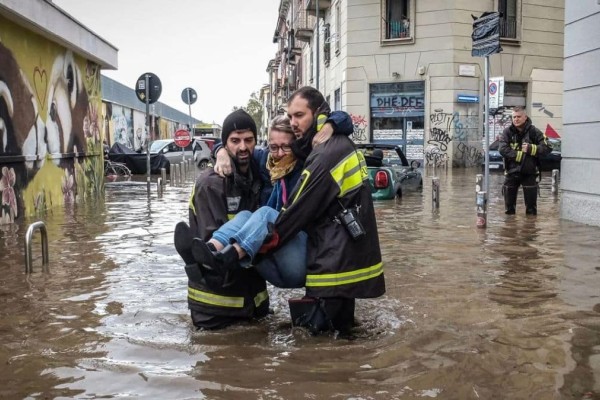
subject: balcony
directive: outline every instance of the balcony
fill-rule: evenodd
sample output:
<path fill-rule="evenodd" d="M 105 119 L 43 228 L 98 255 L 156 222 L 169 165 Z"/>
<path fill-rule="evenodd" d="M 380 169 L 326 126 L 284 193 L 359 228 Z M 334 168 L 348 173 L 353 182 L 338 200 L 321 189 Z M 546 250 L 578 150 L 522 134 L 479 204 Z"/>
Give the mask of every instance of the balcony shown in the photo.
<path fill-rule="evenodd" d="M 309 15 L 306 10 L 300 9 L 296 14 L 295 18 L 293 22 L 293 27 L 295 34 L 295 38 L 299 41 L 306 42 L 310 42 L 313 36 L 316 19 L 314 16 Z"/>
<path fill-rule="evenodd" d="M 321 18 L 324 17 L 325 11 L 331 7 L 331 0 L 304 0 L 306 1 L 305 6 L 306 11 L 311 15 L 316 15 L 316 9 L 317 3 L 318 1 L 319 14 Z"/>

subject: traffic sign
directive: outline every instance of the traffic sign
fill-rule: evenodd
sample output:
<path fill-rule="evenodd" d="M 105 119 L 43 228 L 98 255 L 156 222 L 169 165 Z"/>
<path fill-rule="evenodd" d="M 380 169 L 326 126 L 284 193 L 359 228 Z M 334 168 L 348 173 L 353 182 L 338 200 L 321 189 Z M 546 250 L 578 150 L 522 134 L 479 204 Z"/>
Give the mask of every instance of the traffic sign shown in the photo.
<path fill-rule="evenodd" d="M 185 88 L 182 92 L 181 97 L 184 103 L 190 105 L 196 102 L 197 98 L 197 94 L 195 90 L 192 88 L 187 87 L 189 88 Z"/>
<path fill-rule="evenodd" d="M 184 148 L 188 146 L 191 142 L 191 137 L 189 131 L 185 129 L 180 129 L 175 132 L 174 137 L 174 141 L 176 145 L 182 148 Z"/>
<path fill-rule="evenodd" d="M 162 91 L 162 87 L 160 79 L 154 74 L 149 72 L 141 75 L 136 82 L 135 88 L 135 92 L 137 97 L 141 102 L 151 104 L 156 102 L 160 96 Z M 148 78 L 148 92 L 146 89 L 146 78 Z M 148 98 L 146 98 L 146 90 L 148 93 Z"/>
<path fill-rule="evenodd" d="M 490 109 L 496 109 L 503 106 L 504 90 L 504 77 L 491 77 L 488 84 L 489 96 L 489 105 Z"/>

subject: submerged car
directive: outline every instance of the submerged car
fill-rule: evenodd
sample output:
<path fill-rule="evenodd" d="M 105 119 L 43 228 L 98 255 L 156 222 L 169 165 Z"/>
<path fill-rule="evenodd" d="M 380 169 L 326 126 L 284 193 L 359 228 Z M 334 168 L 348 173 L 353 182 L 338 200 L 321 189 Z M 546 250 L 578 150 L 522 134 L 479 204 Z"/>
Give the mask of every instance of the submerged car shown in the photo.
<path fill-rule="evenodd" d="M 540 157 L 540 165 L 542 171 L 550 171 L 554 169 L 560 169 L 561 159 L 562 159 L 561 152 L 561 139 L 548 138 L 547 140 L 552 147 L 552 152 L 544 156 Z M 489 145 L 489 169 L 503 171 L 504 167 L 503 159 L 498 150 L 499 145 L 499 141 L 497 140 Z M 482 167 L 485 168 L 485 158 L 482 162 Z"/>
<path fill-rule="evenodd" d="M 402 151 L 401 147 L 396 145 L 374 144 L 357 144 L 356 147 L 364 154 L 367 165 L 373 200 L 385 200 L 403 196 L 407 191 L 415 191 L 422 188 L 422 173 L 420 169 L 421 163 L 414 159 L 410 164 Z"/>
<path fill-rule="evenodd" d="M 150 154 L 162 154 L 169 160 L 171 164 L 178 164 L 182 162 L 184 154 L 186 160 L 193 159 L 198 168 L 206 168 L 210 161 L 211 152 L 207 143 L 201 140 L 193 139 L 189 145 L 183 149 L 175 144 L 174 139 L 162 139 L 151 142 L 150 147 Z"/>

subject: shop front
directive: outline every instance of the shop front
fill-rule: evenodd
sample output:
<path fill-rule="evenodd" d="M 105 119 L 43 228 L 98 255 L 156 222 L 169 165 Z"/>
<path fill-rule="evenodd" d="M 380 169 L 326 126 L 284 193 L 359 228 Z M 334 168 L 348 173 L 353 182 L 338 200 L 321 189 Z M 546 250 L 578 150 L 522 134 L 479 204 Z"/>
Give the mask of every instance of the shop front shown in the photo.
<path fill-rule="evenodd" d="M 371 142 L 375 143 L 400 145 L 407 158 L 411 160 L 418 160 L 423 161 L 424 154 L 425 90 L 425 83 L 421 81 L 409 82 L 381 83 L 370 85 L 370 100 Z"/>

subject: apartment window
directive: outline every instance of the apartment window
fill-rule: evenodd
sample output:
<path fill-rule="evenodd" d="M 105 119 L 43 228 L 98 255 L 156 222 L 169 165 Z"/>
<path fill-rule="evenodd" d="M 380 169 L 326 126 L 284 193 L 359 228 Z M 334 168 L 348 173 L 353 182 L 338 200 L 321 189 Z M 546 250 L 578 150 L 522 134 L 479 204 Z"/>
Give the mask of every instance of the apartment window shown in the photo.
<path fill-rule="evenodd" d="M 341 0 L 336 3 L 335 10 L 335 33 L 334 31 L 335 39 L 334 37 L 335 45 L 335 53 L 337 56 L 340 52 L 340 46 L 341 24 L 341 6 L 340 4 Z"/>
<path fill-rule="evenodd" d="M 314 78 L 314 51 L 311 47 L 309 54 L 309 83 L 312 83 Z"/>
<path fill-rule="evenodd" d="M 327 67 L 328 66 L 330 62 L 331 49 L 331 45 L 330 24 L 328 23 L 324 25 L 323 43 L 324 63 Z"/>
<path fill-rule="evenodd" d="M 341 111 L 341 89 L 339 88 L 334 91 L 334 110 L 337 111 Z"/>
<path fill-rule="evenodd" d="M 500 23 L 500 37 L 510 39 L 518 39 L 520 35 L 518 35 L 520 23 L 519 13 L 520 7 L 520 0 L 498 0 L 498 10 L 501 14 Z"/>
<path fill-rule="evenodd" d="M 414 0 L 384 0 L 383 20 L 384 24 L 384 40 L 397 39 L 404 39 L 412 37 L 411 32 L 411 20 L 414 14 Z"/>

